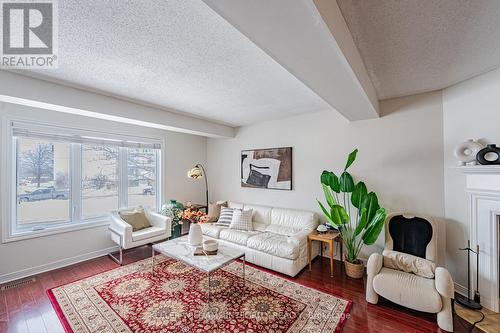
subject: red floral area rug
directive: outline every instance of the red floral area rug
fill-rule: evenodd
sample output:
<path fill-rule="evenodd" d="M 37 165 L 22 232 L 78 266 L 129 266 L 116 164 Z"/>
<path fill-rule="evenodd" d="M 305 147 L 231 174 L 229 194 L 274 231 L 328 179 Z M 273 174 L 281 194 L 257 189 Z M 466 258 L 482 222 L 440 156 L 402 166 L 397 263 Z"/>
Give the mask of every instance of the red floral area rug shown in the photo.
<path fill-rule="evenodd" d="M 242 264 L 238 261 L 210 274 L 210 287 L 207 274 L 168 257 L 159 256 L 155 258 L 155 273 L 152 273 L 151 260 L 147 259 L 59 287 L 49 290 L 48 295 L 66 331 L 75 333 L 104 332 L 163 332 L 302 332 L 340 332 L 352 302 L 333 296 L 301 285 L 249 266 L 246 267 L 245 283 L 242 278 Z M 210 288 L 210 298 L 208 298 L 208 288 Z"/>

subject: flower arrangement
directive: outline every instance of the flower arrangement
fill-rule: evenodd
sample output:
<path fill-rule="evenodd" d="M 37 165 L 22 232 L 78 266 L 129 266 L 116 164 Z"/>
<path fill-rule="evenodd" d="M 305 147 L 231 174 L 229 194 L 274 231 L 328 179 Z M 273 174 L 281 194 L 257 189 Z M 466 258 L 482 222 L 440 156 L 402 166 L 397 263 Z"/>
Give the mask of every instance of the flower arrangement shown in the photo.
<path fill-rule="evenodd" d="M 165 205 L 162 207 L 161 214 L 170 217 L 172 221 L 172 226 L 171 224 L 172 229 L 182 224 L 181 221 L 181 214 L 182 210 L 175 206 L 169 206 Z"/>
<path fill-rule="evenodd" d="M 180 222 L 182 225 L 182 221 L 189 221 L 192 223 L 204 223 L 208 221 L 208 219 L 207 215 L 203 212 L 199 210 L 193 210 L 189 208 L 188 208 L 181 212 L 180 211 L 180 216 L 181 222 Z"/>

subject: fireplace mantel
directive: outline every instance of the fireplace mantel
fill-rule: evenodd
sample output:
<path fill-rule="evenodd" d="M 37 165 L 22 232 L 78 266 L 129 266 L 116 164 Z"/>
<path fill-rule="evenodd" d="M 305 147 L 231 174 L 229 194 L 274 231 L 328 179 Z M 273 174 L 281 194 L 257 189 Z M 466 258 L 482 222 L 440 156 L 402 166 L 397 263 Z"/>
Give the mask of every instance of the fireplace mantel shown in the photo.
<path fill-rule="evenodd" d="M 470 238 L 472 249 L 480 244 L 479 269 L 479 289 L 481 296 L 481 304 L 485 307 L 496 312 L 500 312 L 499 295 L 499 248 L 498 244 L 499 240 L 500 192 L 500 165 L 478 165 L 474 166 L 469 166 L 455 167 L 464 173 L 466 177 L 466 193 L 468 197 L 469 207 Z M 472 263 L 472 286 L 475 286 L 475 259 Z"/>
<path fill-rule="evenodd" d="M 468 174 L 499 174 L 500 176 L 500 165 L 473 165 L 469 166 L 460 166 L 454 167 L 454 168 L 462 171 L 463 173 Z"/>

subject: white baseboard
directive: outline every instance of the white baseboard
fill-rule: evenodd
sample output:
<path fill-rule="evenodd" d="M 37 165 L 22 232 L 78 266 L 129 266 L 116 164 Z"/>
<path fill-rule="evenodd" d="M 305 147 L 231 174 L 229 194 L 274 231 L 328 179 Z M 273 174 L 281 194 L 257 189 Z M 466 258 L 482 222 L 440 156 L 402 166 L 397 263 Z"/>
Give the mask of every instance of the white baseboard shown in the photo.
<path fill-rule="evenodd" d="M 455 292 L 456 292 L 461 295 L 466 297 L 468 292 L 467 288 L 455 282 L 454 281 L 454 286 Z"/>
<path fill-rule="evenodd" d="M 72 257 L 67 258 L 49 263 L 33 267 L 2 275 L 0 275 L 0 284 L 16 280 L 38 274 L 67 266 L 106 255 L 119 250 L 119 246 L 115 246 L 107 248 Z"/>

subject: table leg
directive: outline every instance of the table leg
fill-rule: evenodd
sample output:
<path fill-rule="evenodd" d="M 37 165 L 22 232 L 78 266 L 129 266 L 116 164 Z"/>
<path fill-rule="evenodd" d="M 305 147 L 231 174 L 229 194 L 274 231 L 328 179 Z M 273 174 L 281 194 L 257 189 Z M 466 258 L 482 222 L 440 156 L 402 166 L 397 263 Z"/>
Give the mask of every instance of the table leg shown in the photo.
<path fill-rule="evenodd" d="M 242 269 L 243 267 L 243 297 L 245 296 L 246 288 L 246 284 L 245 269 L 246 263 L 245 256 L 243 256 L 243 260 L 242 261 L 243 265 Z"/>
<path fill-rule="evenodd" d="M 332 240 L 331 239 L 329 243 L 329 247 L 330 265 L 330 274 L 332 278 L 333 276 L 333 272 L 334 258 L 333 251 L 334 241 Z"/>
<path fill-rule="evenodd" d="M 208 279 L 207 294 L 207 303 L 210 303 L 210 282 L 211 278 L 210 277 L 210 273 L 208 273 Z"/>
<path fill-rule="evenodd" d="M 339 242 L 340 250 L 340 261 L 342 262 L 344 260 L 343 255 L 343 242 L 341 238 L 340 238 Z"/>
<path fill-rule="evenodd" d="M 312 242 L 309 238 L 308 241 L 308 255 L 309 267 L 309 271 L 313 270 L 312 269 L 312 263 L 311 265 L 312 257 Z"/>
<path fill-rule="evenodd" d="M 153 247 L 152 248 L 152 254 L 151 261 L 152 259 L 151 268 L 152 275 L 154 278 L 154 272 L 155 260 L 154 262 L 155 255 L 155 251 Z"/>

